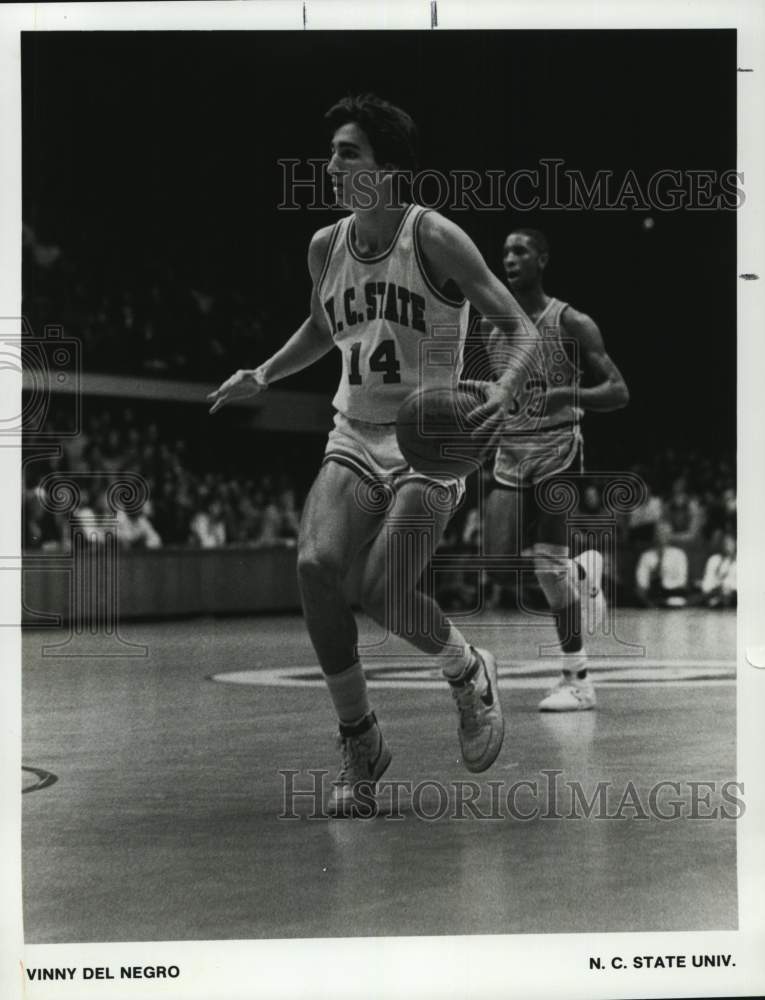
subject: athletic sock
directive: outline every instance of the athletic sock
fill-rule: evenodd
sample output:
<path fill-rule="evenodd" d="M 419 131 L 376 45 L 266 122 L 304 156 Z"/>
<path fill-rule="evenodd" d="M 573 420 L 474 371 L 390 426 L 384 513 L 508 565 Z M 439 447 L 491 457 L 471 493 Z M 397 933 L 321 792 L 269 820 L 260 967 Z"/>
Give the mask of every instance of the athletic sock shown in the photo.
<path fill-rule="evenodd" d="M 556 624 L 560 645 L 564 654 L 577 654 L 581 652 L 583 646 L 581 616 L 581 602 L 577 599 L 555 611 L 556 617 Z"/>
<path fill-rule="evenodd" d="M 450 626 L 450 631 L 447 644 L 439 655 L 439 659 L 444 677 L 451 682 L 460 679 L 475 661 L 475 655 L 472 649 L 461 634 L 454 626 Z"/>
<path fill-rule="evenodd" d="M 360 661 L 357 661 L 340 673 L 324 675 L 334 707 L 340 722 L 346 725 L 353 725 L 358 723 L 366 717 L 371 711 L 368 699 L 366 681 Z"/>
<path fill-rule="evenodd" d="M 562 674 L 569 679 L 575 675 L 578 680 L 584 680 L 588 677 L 586 653 L 583 646 L 575 652 L 565 652 L 563 658 Z"/>
<path fill-rule="evenodd" d="M 481 657 L 472 650 L 472 661 L 457 678 L 447 677 L 448 683 L 452 689 L 461 689 L 469 682 L 473 683 L 479 692 L 485 692 L 490 682 Z"/>

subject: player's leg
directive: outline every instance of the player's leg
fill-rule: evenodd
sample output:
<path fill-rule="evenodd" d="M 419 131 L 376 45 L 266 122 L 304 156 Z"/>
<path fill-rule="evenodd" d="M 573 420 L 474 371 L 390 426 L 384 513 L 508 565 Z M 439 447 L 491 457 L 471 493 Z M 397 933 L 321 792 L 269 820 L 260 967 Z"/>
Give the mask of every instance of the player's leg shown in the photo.
<path fill-rule="evenodd" d="M 546 455 L 527 443 L 510 446 L 505 443 L 498 447 L 493 467 L 494 482 L 483 512 L 483 550 L 487 557 L 486 569 L 491 579 L 502 585 L 514 584 L 520 593 L 522 586 L 522 573 L 534 571 L 534 561 L 523 556 L 533 529 L 530 517 L 534 515 L 533 487 L 539 463 Z"/>
<path fill-rule="evenodd" d="M 443 613 L 434 598 L 421 587 L 422 577 L 456 507 L 458 500 L 456 487 L 439 488 L 440 502 L 431 503 L 432 484 L 425 480 L 411 478 L 397 487 L 395 499 L 382 526 L 366 553 L 362 581 L 362 606 L 371 617 L 394 633 L 408 639 L 426 655 L 442 655 L 445 661 L 464 659 L 461 665 L 449 664 L 456 674 L 469 663 L 468 644 Z"/>
<path fill-rule="evenodd" d="M 302 515 L 298 543 L 298 578 L 307 628 L 322 669 L 327 676 L 334 676 L 346 670 L 357 658 L 357 629 L 355 619 L 344 593 L 344 581 L 356 556 L 375 536 L 383 522 L 383 513 L 370 511 L 358 503 L 359 474 L 337 462 L 327 461 L 321 468 L 307 498 Z"/>
<path fill-rule="evenodd" d="M 523 495 L 527 491 L 496 484 L 487 498 L 484 522 L 484 547 L 488 553 L 500 555 L 520 556 L 523 546 Z"/>
<path fill-rule="evenodd" d="M 566 512 L 539 510 L 536 516 L 536 541 L 533 547 L 536 575 L 549 605 L 555 616 L 556 628 L 563 657 L 562 676 L 558 683 L 539 705 L 540 711 L 572 711 L 594 708 L 596 699 L 593 685 L 587 674 L 587 663 L 582 631 L 581 583 L 579 578 L 580 566 L 571 560 L 568 543 Z"/>
<path fill-rule="evenodd" d="M 344 590 L 344 581 L 355 558 L 380 529 L 384 513 L 371 511 L 358 501 L 359 474 L 336 461 L 328 461 L 321 468 L 305 503 L 298 543 L 298 577 L 306 625 L 325 677 L 338 718 L 343 762 L 329 801 L 329 811 L 336 815 L 372 815 L 374 784 L 390 763 L 390 753 L 369 704 L 366 683 L 357 648 L 357 626 Z"/>
<path fill-rule="evenodd" d="M 496 661 L 489 651 L 473 649 L 421 584 L 423 574 L 444 532 L 458 497 L 451 487 L 441 487 L 420 479 L 409 479 L 399 486 L 394 503 L 380 532 L 370 546 L 365 562 L 361 602 L 368 614 L 392 632 L 405 638 L 426 654 L 440 656 L 444 674 L 451 687 L 460 715 L 459 735 L 466 767 L 475 773 L 487 769 L 499 753 L 504 733 L 504 723 L 498 694 Z"/>
<path fill-rule="evenodd" d="M 502 586 L 513 585 L 520 592 L 522 588 L 522 575 L 524 571 L 533 571 L 533 561 L 522 556 L 524 545 L 524 505 L 530 490 L 501 485 L 497 483 L 487 498 L 483 521 L 483 550 L 488 558 L 486 566 L 489 578 L 496 584 Z"/>

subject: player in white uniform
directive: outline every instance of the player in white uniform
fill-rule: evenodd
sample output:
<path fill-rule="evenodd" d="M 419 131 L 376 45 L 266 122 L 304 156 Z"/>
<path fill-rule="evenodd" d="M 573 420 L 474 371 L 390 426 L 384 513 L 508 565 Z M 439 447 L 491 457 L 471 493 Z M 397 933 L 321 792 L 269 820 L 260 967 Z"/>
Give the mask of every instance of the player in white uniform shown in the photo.
<path fill-rule="evenodd" d="M 333 403 L 337 411 L 322 466 L 306 501 L 299 540 L 298 570 L 305 620 L 339 720 L 343 763 L 330 797 L 329 810 L 338 815 L 361 814 L 391 755 L 370 705 L 357 649 L 357 626 L 342 585 L 355 559 L 363 557 L 362 603 L 369 616 L 397 633 L 403 620 L 433 623 L 409 638 L 423 653 L 439 656 L 460 712 L 459 734 L 464 764 L 475 773 L 487 769 L 500 751 L 504 729 L 493 655 L 473 649 L 418 584 L 427 560 L 425 549 L 409 555 L 403 575 L 389 581 L 388 554 L 402 518 L 425 518 L 438 542 L 459 499 L 462 483 L 440 481 L 441 503 L 431 503 L 435 482 L 409 469 L 397 446 L 394 423 L 400 403 L 415 387 L 455 384 L 459 370 L 469 302 L 496 321 L 522 352 L 539 337 L 508 291 L 490 271 L 469 237 L 451 221 L 396 196 L 400 172 L 414 169 L 414 126 L 407 113 L 371 95 L 341 100 L 326 115 L 332 138 L 328 169 L 339 205 L 353 213 L 313 235 L 307 260 L 313 281 L 310 316 L 280 350 L 255 370 L 240 370 L 213 392 L 211 413 L 230 398 L 261 391 L 273 382 L 301 370 L 338 346 L 344 369 Z M 451 351 L 453 366 L 443 366 L 444 351 L 436 352 L 439 363 L 421 363 L 423 340 L 435 340 Z M 495 400 L 512 397 L 515 371 L 508 371 Z"/>
<path fill-rule="evenodd" d="M 537 503 L 534 487 L 543 482 L 551 502 L 555 498 L 556 475 L 582 471 L 582 441 L 580 423 L 584 410 L 611 411 L 627 405 L 629 394 L 623 377 L 605 350 L 601 333 L 591 318 L 545 293 L 542 282 L 549 255 L 548 239 L 538 230 L 520 228 L 511 232 L 504 243 L 503 260 L 508 286 L 540 333 L 545 385 L 541 385 L 533 421 L 525 433 L 518 433 L 518 423 L 507 425 L 510 432 L 501 438 L 494 463 L 495 488 L 487 501 L 486 543 L 489 554 L 520 556 L 524 548 L 524 536 L 531 536 L 535 572 L 551 609 L 556 613 L 556 623 L 564 664 L 559 682 L 539 705 L 542 711 L 571 711 L 594 708 L 596 699 L 583 646 L 578 575 L 569 557 L 566 515 L 554 509 L 555 503 Z M 496 330 L 488 335 L 488 352 L 494 362 L 503 340 Z M 582 373 L 589 385 L 580 386 Z"/>

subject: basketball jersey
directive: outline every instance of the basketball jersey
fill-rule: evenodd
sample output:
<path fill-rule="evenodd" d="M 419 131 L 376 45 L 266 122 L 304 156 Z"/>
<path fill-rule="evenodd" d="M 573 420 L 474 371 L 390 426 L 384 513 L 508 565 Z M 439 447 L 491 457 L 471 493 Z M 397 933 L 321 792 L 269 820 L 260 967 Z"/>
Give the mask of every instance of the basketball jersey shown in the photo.
<path fill-rule="evenodd" d="M 565 386 L 579 386 L 580 372 L 572 358 L 576 359 L 576 346 L 573 342 L 568 345 L 561 327 L 561 317 L 568 304 L 552 297 L 535 322 L 541 337 L 540 344 L 546 384 L 550 388 Z M 543 410 L 537 421 L 537 427 L 542 430 L 571 425 L 573 430 L 577 430 L 583 414 L 583 408 L 570 404 L 561 408 L 557 408 L 550 414 Z M 567 345 L 573 349 L 567 351 Z"/>
<path fill-rule="evenodd" d="M 354 246 L 355 216 L 350 214 L 335 225 L 317 290 L 334 340 L 342 355 L 342 375 L 332 406 L 347 417 L 372 423 L 394 423 L 401 403 L 414 389 L 455 386 L 461 368 L 469 307 L 464 297 L 453 298 L 436 288 L 427 274 L 418 231 L 427 209 L 411 204 L 405 211 L 390 246 L 378 254 L 362 258 Z"/>
<path fill-rule="evenodd" d="M 519 411 L 509 416 L 501 435 L 495 458 L 494 475 L 498 482 L 516 488 L 537 484 L 572 467 L 577 457 L 581 472 L 582 450 L 580 423 L 583 409 L 570 403 L 547 413 L 546 389 L 564 386 L 579 386 L 580 371 L 569 355 L 576 357 L 575 349 L 568 353 L 566 338 L 561 327 L 561 317 L 568 304 L 552 297 L 535 323 L 540 335 L 538 348 L 539 372 L 521 395 L 522 403 Z M 490 335 L 489 348 L 495 360 L 500 356 L 501 336 L 496 330 Z"/>

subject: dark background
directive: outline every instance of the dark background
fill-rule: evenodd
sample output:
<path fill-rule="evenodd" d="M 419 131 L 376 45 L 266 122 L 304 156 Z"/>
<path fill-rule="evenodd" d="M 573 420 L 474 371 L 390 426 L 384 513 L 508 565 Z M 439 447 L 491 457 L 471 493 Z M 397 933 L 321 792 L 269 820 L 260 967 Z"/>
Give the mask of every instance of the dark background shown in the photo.
<path fill-rule="evenodd" d="M 535 169 L 543 157 L 559 157 L 590 179 L 597 170 L 634 171 L 644 183 L 656 169 L 732 171 L 736 166 L 736 40 L 734 31 L 602 31 L 430 32 L 71 33 L 23 35 L 23 214 L 41 240 L 55 243 L 88 266 L 130 285 L 147 266 L 172 267 L 173 280 L 213 291 L 225 286 L 251 297 L 266 310 L 273 347 L 282 343 L 307 314 L 310 287 L 304 258 L 311 232 L 338 217 L 331 210 L 282 212 L 280 158 L 325 157 L 329 143 L 321 119 L 328 106 L 345 93 L 372 90 L 407 109 L 420 127 L 420 166 L 445 170 Z M 728 451 L 735 445 L 736 309 L 736 219 L 734 211 L 653 212 L 655 228 L 644 230 L 640 211 L 447 212 L 474 238 L 492 268 L 499 272 L 501 243 L 511 225 L 534 225 L 546 230 L 553 248 L 546 289 L 595 317 L 632 391 L 632 404 L 619 414 L 587 415 L 586 430 L 589 450 L 608 462 L 670 446 L 700 448 L 708 455 Z M 339 362 L 332 357 L 283 385 L 334 391 Z M 263 359 L 245 344 L 207 373 L 211 381 Z"/>

